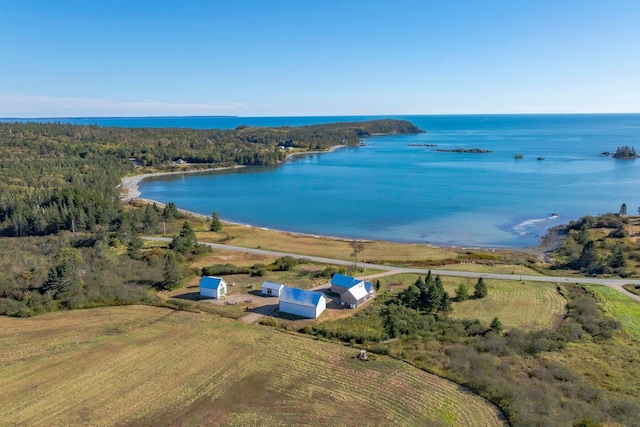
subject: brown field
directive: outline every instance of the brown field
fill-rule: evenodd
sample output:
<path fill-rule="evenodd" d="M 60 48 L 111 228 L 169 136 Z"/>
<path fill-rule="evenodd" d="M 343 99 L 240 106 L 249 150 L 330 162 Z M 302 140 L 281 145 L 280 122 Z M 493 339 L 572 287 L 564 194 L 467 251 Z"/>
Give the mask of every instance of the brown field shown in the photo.
<path fill-rule="evenodd" d="M 487 297 L 480 299 L 471 298 L 462 302 L 453 302 L 453 312 L 450 316 L 457 319 L 477 319 L 488 325 L 496 315 L 506 329 L 515 327 L 529 330 L 549 328 L 554 326 L 564 315 L 566 311 L 566 300 L 558 292 L 555 284 L 540 282 L 525 282 L 487 279 L 488 293 Z M 402 274 L 380 278 L 382 289 L 388 289 L 394 294 L 399 292 L 410 284 L 414 283 L 418 276 L 414 274 Z M 444 287 L 451 297 L 455 297 L 455 292 L 460 283 L 464 281 L 467 285 L 472 296 L 476 280 L 448 277 L 442 277 Z"/>
<path fill-rule="evenodd" d="M 354 359 L 357 349 L 323 342 L 258 326 L 249 326 L 214 316 L 141 306 L 130 306 L 62 312 L 25 319 L 0 317 L 0 417 L 5 425 L 83 425 L 106 426 L 121 424 L 154 425 L 453 425 L 491 426 L 504 424 L 496 408 L 455 384 L 391 358 L 373 355 L 373 360 L 365 363 Z"/>
<path fill-rule="evenodd" d="M 352 260 L 351 254 L 353 251 L 346 240 L 301 235 L 258 228 L 234 225 L 225 225 L 222 232 L 218 233 L 208 232 L 198 232 L 198 239 L 202 241 L 221 242 L 231 245 L 288 252 L 304 255 L 324 257 L 337 259 Z M 402 244 L 378 241 L 365 242 L 365 248 L 359 257 L 359 261 L 379 262 L 384 261 L 408 261 L 438 260 L 457 257 L 457 251 L 426 245 L 420 245 Z"/>

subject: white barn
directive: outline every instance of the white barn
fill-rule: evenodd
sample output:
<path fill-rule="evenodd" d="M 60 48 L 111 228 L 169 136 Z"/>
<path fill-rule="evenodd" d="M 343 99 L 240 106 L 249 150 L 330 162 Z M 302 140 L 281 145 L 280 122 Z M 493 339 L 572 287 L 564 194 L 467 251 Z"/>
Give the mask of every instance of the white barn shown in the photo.
<path fill-rule="evenodd" d="M 284 313 L 292 314 L 303 317 L 315 319 L 326 309 L 326 298 L 321 292 L 311 291 L 285 286 L 284 286 L 280 293 L 279 302 L 279 310 Z"/>
<path fill-rule="evenodd" d="M 262 285 L 261 290 L 262 295 L 267 296 L 280 296 L 281 291 L 284 287 L 285 285 L 277 283 L 265 281 Z"/>
<path fill-rule="evenodd" d="M 203 276 L 200 281 L 199 285 L 200 291 L 200 295 L 206 297 L 215 298 L 219 298 L 227 294 L 227 283 L 221 278 L 216 277 L 212 276 Z"/>

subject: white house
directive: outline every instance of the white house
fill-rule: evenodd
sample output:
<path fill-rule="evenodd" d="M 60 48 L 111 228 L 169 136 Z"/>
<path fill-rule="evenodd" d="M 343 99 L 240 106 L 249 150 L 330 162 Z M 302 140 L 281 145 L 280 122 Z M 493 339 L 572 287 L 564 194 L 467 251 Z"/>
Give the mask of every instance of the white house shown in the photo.
<path fill-rule="evenodd" d="M 284 313 L 292 314 L 303 317 L 315 319 L 326 309 L 326 298 L 321 292 L 311 291 L 285 286 L 284 286 L 280 293 L 279 302 L 279 310 Z"/>
<path fill-rule="evenodd" d="M 277 283 L 264 281 L 262 285 L 261 291 L 262 295 L 269 296 L 280 296 L 281 290 L 285 287 L 283 286 L 285 285 Z"/>
<path fill-rule="evenodd" d="M 374 287 L 370 282 L 366 282 L 352 277 L 343 275 L 337 273 L 333 275 L 331 282 L 331 290 L 340 295 L 342 305 L 347 305 L 351 308 L 357 307 L 371 298 L 375 295 L 375 291 Z"/>
<path fill-rule="evenodd" d="M 341 305 L 348 305 L 351 309 L 359 306 L 368 300 L 372 298 L 375 294 L 375 289 L 373 285 L 369 282 L 361 282 L 346 290 L 341 296 Z"/>
<path fill-rule="evenodd" d="M 359 284 L 364 283 L 363 281 L 355 278 L 337 273 L 332 276 L 331 283 L 331 291 L 337 293 L 341 295 L 351 288 Z"/>
<path fill-rule="evenodd" d="M 206 297 L 215 298 L 219 298 L 227 294 L 227 283 L 221 278 L 216 277 L 212 276 L 203 276 L 200 281 L 199 285 L 200 291 L 200 295 Z"/>

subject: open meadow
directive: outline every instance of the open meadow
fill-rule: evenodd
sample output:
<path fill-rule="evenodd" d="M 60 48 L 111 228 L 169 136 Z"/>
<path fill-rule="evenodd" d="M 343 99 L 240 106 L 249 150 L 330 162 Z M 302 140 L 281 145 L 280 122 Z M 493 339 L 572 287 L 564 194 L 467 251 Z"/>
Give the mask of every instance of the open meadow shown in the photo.
<path fill-rule="evenodd" d="M 260 326 L 249 326 L 208 314 L 175 311 L 145 306 L 127 306 L 54 313 L 26 319 L 0 317 L 0 417 L 5 425 L 89 425 L 100 426 L 129 424 L 166 425 L 455 425 L 491 426 L 504 424 L 498 409 L 455 384 L 388 357 L 376 356 L 366 363 L 355 359 L 358 349 L 314 340 Z"/>
<path fill-rule="evenodd" d="M 556 284 L 541 282 L 528 282 L 485 279 L 489 294 L 485 298 L 477 299 L 472 296 L 467 300 L 459 302 L 455 300 L 456 290 L 461 282 L 465 282 L 472 295 L 475 280 L 450 277 L 442 277 L 443 286 L 453 300 L 453 310 L 449 317 L 456 319 L 477 319 L 487 326 L 496 315 L 506 329 L 517 328 L 528 330 L 551 328 L 558 324 L 566 313 L 566 299 L 558 292 Z M 401 274 L 385 277 L 380 279 L 382 289 L 387 289 L 394 294 L 398 293 L 417 280 L 418 274 Z"/>

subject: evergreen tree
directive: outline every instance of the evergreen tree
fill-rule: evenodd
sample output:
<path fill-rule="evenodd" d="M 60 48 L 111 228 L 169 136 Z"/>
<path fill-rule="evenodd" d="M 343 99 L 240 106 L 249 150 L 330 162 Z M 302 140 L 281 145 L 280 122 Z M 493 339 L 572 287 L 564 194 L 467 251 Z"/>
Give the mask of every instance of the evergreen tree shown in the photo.
<path fill-rule="evenodd" d="M 128 243 L 127 248 L 127 253 L 131 258 L 136 259 L 141 259 L 141 250 L 144 244 L 143 240 L 140 237 L 138 233 L 134 230 Z"/>
<path fill-rule="evenodd" d="M 179 218 L 179 212 L 175 203 L 173 202 L 168 202 L 170 203 L 166 204 L 163 213 L 163 218 L 166 220 L 170 221 L 174 219 Z"/>
<path fill-rule="evenodd" d="M 172 249 L 184 254 L 196 248 L 198 245 L 196 236 L 188 221 L 185 221 L 178 236 L 174 236 L 169 246 L 171 250 Z"/>
<path fill-rule="evenodd" d="M 457 301 L 464 301 L 468 299 L 469 295 L 469 288 L 465 282 L 461 282 L 456 290 L 456 297 Z"/>
<path fill-rule="evenodd" d="M 623 203 L 620 208 L 619 215 L 622 216 L 626 216 L 627 214 L 627 207 L 626 203 Z"/>
<path fill-rule="evenodd" d="M 67 247 L 62 247 L 56 255 L 56 264 L 49 270 L 47 278 L 40 289 L 42 293 L 48 293 L 55 299 L 63 299 L 74 295 L 81 291 L 84 284 L 77 270 L 82 261 L 82 256 L 79 250 Z"/>
<path fill-rule="evenodd" d="M 213 211 L 211 221 L 210 227 L 210 231 L 217 232 L 221 231 L 222 229 L 222 223 L 217 212 Z"/>
<path fill-rule="evenodd" d="M 436 276 L 433 282 L 433 286 L 429 287 L 426 294 L 427 307 L 422 307 L 424 311 L 433 312 L 440 311 L 443 304 L 443 299 L 449 295 L 445 291 L 440 277 Z"/>
<path fill-rule="evenodd" d="M 449 295 L 445 290 L 443 293 L 439 304 L 437 310 L 438 313 L 445 315 L 449 313 L 453 310 L 451 302 L 451 299 Z"/>
<path fill-rule="evenodd" d="M 497 316 L 495 316 L 490 325 L 490 330 L 498 334 L 501 334 L 503 330 L 503 326 L 502 326 L 501 322 Z"/>
<path fill-rule="evenodd" d="M 488 294 L 488 289 L 482 277 L 480 277 L 476 283 L 474 289 L 474 297 L 479 298 L 483 298 L 487 296 Z"/>
<path fill-rule="evenodd" d="M 170 251 L 166 255 L 164 268 L 163 279 L 161 283 L 161 289 L 168 290 L 175 289 L 181 286 L 184 279 L 181 272 L 180 266 L 178 262 L 174 253 Z"/>
<path fill-rule="evenodd" d="M 608 265 L 612 268 L 617 268 L 626 267 L 627 263 L 627 258 L 626 260 L 625 254 L 621 245 L 617 245 L 614 249 L 608 261 Z"/>
<path fill-rule="evenodd" d="M 589 240 L 584 246 L 580 256 L 577 262 L 580 270 L 586 272 L 594 272 L 601 267 L 601 260 L 599 255 L 598 250 L 593 240 Z"/>

